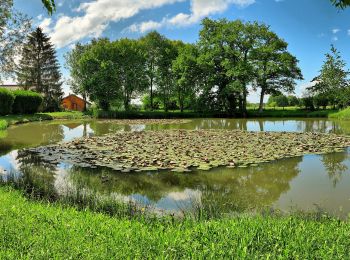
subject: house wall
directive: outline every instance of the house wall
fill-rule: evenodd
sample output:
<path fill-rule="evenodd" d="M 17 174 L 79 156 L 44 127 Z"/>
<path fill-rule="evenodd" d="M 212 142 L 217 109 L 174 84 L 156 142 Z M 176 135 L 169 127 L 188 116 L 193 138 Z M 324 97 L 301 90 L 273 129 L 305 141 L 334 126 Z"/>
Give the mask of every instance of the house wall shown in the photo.
<path fill-rule="evenodd" d="M 68 110 L 83 111 L 84 111 L 84 100 L 81 99 L 77 97 L 73 96 L 69 96 L 63 99 L 61 104 L 62 106 L 63 107 Z"/>

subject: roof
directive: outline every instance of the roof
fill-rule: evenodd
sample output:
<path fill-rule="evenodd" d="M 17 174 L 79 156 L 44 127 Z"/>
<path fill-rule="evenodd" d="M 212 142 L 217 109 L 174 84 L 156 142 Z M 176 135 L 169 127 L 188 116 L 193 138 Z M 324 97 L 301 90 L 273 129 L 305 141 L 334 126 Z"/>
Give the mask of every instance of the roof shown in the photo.
<path fill-rule="evenodd" d="M 74 97 L 79 99 L 83 101 L 85 100 L 84 99 L 74 94 L 71 94 L 67 96 L 62 98 L 62 100 L 66 99 L 70 97 Z M 90 102 L 86 101 L 85 102 L 88 104 L 92 104 Z"/>

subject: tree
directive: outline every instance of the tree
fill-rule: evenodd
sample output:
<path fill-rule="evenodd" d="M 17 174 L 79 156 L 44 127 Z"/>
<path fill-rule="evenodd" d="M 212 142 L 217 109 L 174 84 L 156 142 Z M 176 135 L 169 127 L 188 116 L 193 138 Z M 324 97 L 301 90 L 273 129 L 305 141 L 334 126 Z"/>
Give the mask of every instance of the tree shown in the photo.
<path fill-rule="evenodd" d="M 179 56 L 174 60 L 172 65 L 174 73 L 175 78 L 176 94 L 177 99 L 181 112 L 183 112 L 185 105 L 186 101 L 194 100 L 198 87 L 200 79 L 200 69 L 197 61 L 198 57 L 198 51 L 195 45 L 190 44 L 186 44 L 180 51 Z"/>
<path fill-rule="evenodd" d="M 68 82 L 71 88 L 74 93 L 82 96 L 85 102 L 88 98 L 88 94 L 85 88 L 83 82 L 87 79 L 84 77 L 88 77 L 88 75 L 83 74 L 79 65 L 79 62 L 82 56 L 85 52 L 88 49 L 89 45 L 83 45 L 79 43 L 77 43 L 73 49 L 65 55 L 65 59 L 66 61 L 65 65 L 66 67 L 70 72 L 70 78 Z M 86 109 L 86 102 L 84 104 L 84 112 Z"/>
<path fill-rule="evenodd" d="M 350 99 L 348 94 L 349 86 L 349 78 L 348 80 L 349 72 L 346 68 L 346 62 L 341 58 L 340 54 L 332 44 L 331 48 L 331 52 L 326 54 L 326 59 L 320 71 L 320 75 L 313 80 L 316 84 L 308 89 L 312 93 L 315 95 L 321 94 L 328 97 L 329 102 L 334 106 L 337 105 L 342 107 L 349 105 Z"/>
<path fill-rule="evenodd" d="M 117 63 L 119 74 L 119 79 L 122 89 L 124 109 L 129 110 L 130 103 L 135 94 L 139 94 L 146 90 L 148 83 L 147 75 L 145 69 L 145 65 L 146 61 L 144 53 L 139 42 L 135 40 L 125 39 L 118 40 L 114 44 L 116 49 L 115 54 L 117 55 L 114 59 Z"/>
<path fill-rule="evenodd" d="M 350 6 L 350 0 L 331 0 L 332 4 L 339 8 L 344 9 L 349 6 Z"/>
<path fill-rule="evenodd" d="M 297 65 L 298 61 L 296 58 L 287 51 L 288 44 L 280 38 L 266 26 L 261 26 L 259 32 L 260 39 L 258 48 L 256 48 L 253 54 L 256 78 L 254 82 L 254 89 L 260 88 L 260 95 L 259 112 L 263 113 L 264 96 L 267 94 L 274 94 L 278 91 L 292 92 L 295 87 L 295 79 L 299 80 L 303 79 L 301 71 Z"/>
<path fill-rule="evenodd" d="M 61 74 L 59 70 L 59 65 L 54 47 L 50 41 L 50 38 L 43 33 L 41 28 L 38 27 L 37 29 L 28 35 L 27 40 L 24 44 L 22 51 L 22 55 L 17 72 L 17 79 L 20 85 L 25 89 L 35 87 L 36 91 L 43 94 L 44 100 L 43 104 L 46 111 L 55 111 L 59 109 L 62 95 L 62 89 Z"/>
<path fill-rule="evenodd" d="M 153 106 L 154 92 L 155 83 L 160 63 L 161 56 L 164 51 L 164 47 L 166 43 L 166 38 L 155 31 L 152 31 L 142 38 L 140 40 L 145 54 L 146 62 L 145 66 L 146 72 L 147 77 L 149 82 L 150 98 L 150 110 L 153 110 Z"/>
<path fill-rule="evenodd" d="M 26 37 L 26 35 L 29 31 L 31 26 L 30 20 L 24 15 L 18 12 L 13 9 L 13 0 L 1 0 L 0 3 L 0 82 L 2 77 L 11 77 L 15 71 L 16 65 L 14 61 L 16 56 L 20 51 L 22 44 Z"/>
<path fill-rule="evenodd" d="M 156 76 L 157 94 L 163 101 L 163 108 L 166 113 L 170 107 L 170 101 L 173 96 L 175 85 L 175 79 L 172 66 L 173 61 L 177 58 L 179 49 L 183 47 L 183 43 L 179 41 L 175 41 L 167 40 L 163 44 L 160 55 L 159 61 L 159 65 Z"/>
<path fill-rule="evenodd" d="M 288 98 L 288 105 L 291 106 L 298 106 L 300 105 L 300 101 L 299 98 L 293 95 L 290 95 L 286 98 Z"/>
<path fill-rule="evenodd" d="M 248 85 L 254 80 L 254 66 L 256 50 L 261 44 L 261 30 L 267 26 L 255 22 L 251 23 L 244 23 L 240 20 L 232 21 L 228 21 L 224 19 L 216 21 L 208 19 L 204 19 L 202 23 L 203 27 L 200 33 L 199 47 L 200 51 L 199 61 L 210 77 L 211 89 L 217 88 L 217 99 L 225 110 L 231 114 L 235 112 L 238 104 L 239 105 L 241 114 L 246 115 L 246 111 L 248 91 Z"/>
<path fill-rule="evenodd" d="M 108 39 L 99 39 L 94 42 L 83 54 L 79 60 L 78 64 L 79 66 L 79 70 L 83 76 L 81 77 L 82 81 L 82 87 L 90 97 L 92 101 L 96 101 L 103 110 L 109 110 L 111 103 L 116 100 L 120 99 L 122 91 L 121 90 L 121 83 L 119 78 L 120 72 L 118 65 L 114 58 L 116 57 L 116 48 Z"/>

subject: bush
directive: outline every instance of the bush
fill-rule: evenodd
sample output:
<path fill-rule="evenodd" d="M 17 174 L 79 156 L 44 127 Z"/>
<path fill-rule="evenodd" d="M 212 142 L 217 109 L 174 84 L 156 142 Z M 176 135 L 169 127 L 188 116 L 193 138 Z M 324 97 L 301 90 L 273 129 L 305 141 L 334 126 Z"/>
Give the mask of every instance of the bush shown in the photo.
<path fill-rule="evenodd" d="M 37 112 L 43 101 L 43 97 L 39 94 L 35 92 L 31 91 L 19 90 L 17 90 L 13 92 L 15 96 L 15 99 L 13 105 L 13 110 L 12 108 L 13 113 L 18 114 L 33 114 Z"/>
<path fill-rule="evenodd" d="M 2 88 L 0 88 L 0 115 L 5 115 L 10 114 L 12 110 L 12 106 L 14 102 L 14 94 L 10 91 L 6 89 Z"/>
<path fill-rule="evenodd" d="M 3 130 L 5 130 L 8 126 L 8 125 L 7 121 L 3 120 L 0 120 L 0 131 Z"/>

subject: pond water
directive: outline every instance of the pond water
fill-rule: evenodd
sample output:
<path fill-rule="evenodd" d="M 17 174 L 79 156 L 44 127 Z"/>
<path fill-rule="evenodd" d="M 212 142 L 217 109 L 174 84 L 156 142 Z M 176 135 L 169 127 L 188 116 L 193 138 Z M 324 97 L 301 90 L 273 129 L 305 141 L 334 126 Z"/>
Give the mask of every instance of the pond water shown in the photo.
<path fill-rule="evenodd" d="M 103 168 L 97 169 L 84 169 L 61 163 L 57 167 L 45 164 L 22 149 L 65 141 L 84 136 L 102 135 L 110 132 L 175 129 L 238 129 L 252 131 L 282 131 L 303 132 L 307 131 L 329 133 L 350 134 L 350 122 L 315 119 L 290 119 L 286 120 L 272 119 L 194 119 L 190 123 L 166 125 L 119 125 L 109 121 L 72 121 L 32 123 L 10 127 L 6 132 L 0 132 L 0 174 L 5 181 L 9 175 L 25 179 L 27 184 L 51 194 L 62 196 L 77 188 L 87 190 L 103 196 L 112 196 L 124 200 L 131 200 L 161 211 L 177 212 L 191 209 L 197 204 L 224 213 L 265 208 L 279 209 L 283 211 L 298 210 L 310 211 L 321 210 L 340 217 L 346 217 L 350 212 L 350 169 L 349 148 L 343 152 L 324 155 L 309 155 L 262 164 L 256 167 L 230 169 L 226 168 L 219 168 L 208 171 L 195 171 L 188 173 L 176 173 L 167 171 L 142 173 L 122 173 Z"/>

